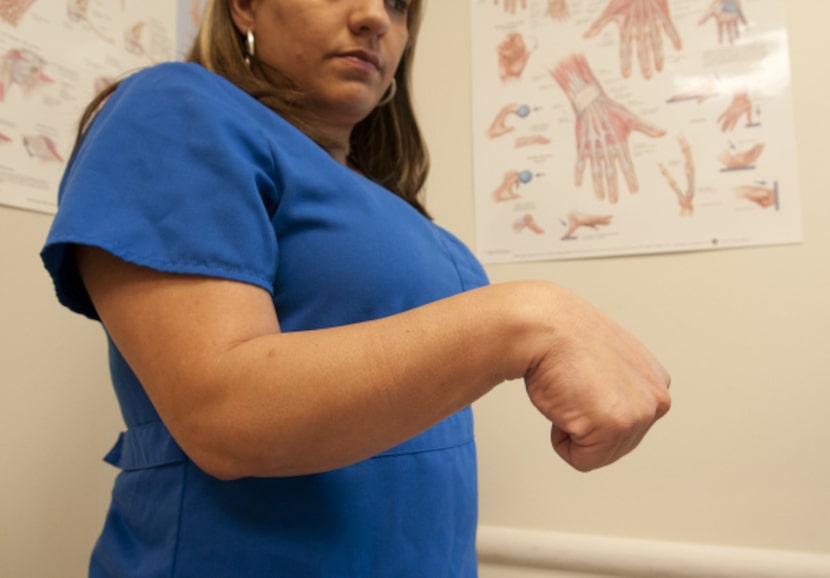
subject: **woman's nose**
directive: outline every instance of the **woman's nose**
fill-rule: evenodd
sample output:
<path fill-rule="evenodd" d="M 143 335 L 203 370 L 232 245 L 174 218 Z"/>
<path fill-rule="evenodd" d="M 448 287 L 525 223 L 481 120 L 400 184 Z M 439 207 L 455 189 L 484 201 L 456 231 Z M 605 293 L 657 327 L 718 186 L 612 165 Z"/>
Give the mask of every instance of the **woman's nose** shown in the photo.
<path fill-rule="evenodd" d="M 354 32 L 361 35 L 368 34 L 375 36 L 383 35 L 389 29 L 390 21 L 387 5 L 387 0 L 353 0 L 354 7 L 350 17 L 351 26 Z"/>

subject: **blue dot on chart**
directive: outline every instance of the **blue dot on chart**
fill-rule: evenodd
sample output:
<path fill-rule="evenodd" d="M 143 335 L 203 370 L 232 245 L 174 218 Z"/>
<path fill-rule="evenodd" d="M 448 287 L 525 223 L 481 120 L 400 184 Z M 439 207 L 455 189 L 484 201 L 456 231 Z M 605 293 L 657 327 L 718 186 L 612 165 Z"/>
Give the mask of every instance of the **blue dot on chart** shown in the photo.
<path fill-rule="evenodd" d="M 516 113 L 519 117 L 523 118 L 527 117 L 530 113 L 530 107 L 527 105 L 522 105 L 517 108 Z"/>
<path fill-rule="evenodd" d="M 533 175 L 531 171 L 527 170 L 525 170 L 520 173 L 519 178 L 522 183 L 528 183 L 533 179 Z"/>

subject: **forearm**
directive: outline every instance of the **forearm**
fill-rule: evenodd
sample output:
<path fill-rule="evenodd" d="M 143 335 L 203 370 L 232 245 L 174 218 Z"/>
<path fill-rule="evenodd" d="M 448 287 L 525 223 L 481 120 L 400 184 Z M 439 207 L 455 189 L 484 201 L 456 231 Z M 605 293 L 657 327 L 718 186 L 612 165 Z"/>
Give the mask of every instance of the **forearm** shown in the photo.
<path fill-rule="evenodd" d="M 359 461 L 405 441 L 466 406 L 506 379 L 522 377 L 533 362 L 533 341 L 544 331 L 533 315 L 534 295 L 549 297 L 554 288 L 546 284 L 524 283 L 489 287 L 462 294 L 402 314 L 361 324 L 309 332 L 268 334 L 242 342 L 223 353 L 197 377 L 201 394 L 189 396 L 193 403 L 178 406 L 184 413 L 169 416 L 171 430 L 195 461 L 219 477 L 298 475 L 336 468 Z"/>
<path fill-rule="evenodd" d="M 559 286 L 543 282 L 527 282 L 484 287 L 379 320 L 317 331 L 282 333 L 269 293 L 252 285 L 214 278 L 164 273 L 126 263 L 103 250 L 80 246 L 76 252 L 81 275 L 99 316 L 116 345 L 136 375 L 161 418 L 183 450 L 205 471 L 220 478 L 309 474 L 345 466 L 399 444 L 473 402 L 502 381 L 523 376 L 532 402 L 551 422 L 555 450 L 577 469 L 588 470 L 610 463 L 634 448 L 650 426 L 670 408 L 668 373 L 641 343 L 589 304 Z"/>
<path fill-rule="evenodd" d="M 474 322 L 461 311 L 454 310 L 450 319 L 440 317 L 441 304 L 401 315 L 363 324 L 316 331 L 267 335 L 240 344 L 220 357 L 210 386 L 223 393 L 201 409 L 198 423 L 205 433 L 218 429 L 224 433 L 220 439 L 207 441 L 208 460 L 227 462 L 227 475 L 295 475 L 345 466 L 404 441 L 484 394 L 499 380 L 494 376 L 486 378 L 475 371 L 477 345 L 471 334 Z"/>
<path fill-rule="evenodd" d="M 577 116 L 581 115 L 584 111 L 598 100 L 605 98 L 605 94 L 599 82 L 593 73 L 583 54 L 573 54 L 559 62 L 555 68 L 550 71 L 552 75 L 570 101 Z"/>
<path fill-rule="evenodd" d="M 222 478 L 293 475 L 333 469 L 361 460 L 406 440 L 468 405 L 504 380 L 523 376 L 544 349 L 539 339 L 550 333 L 550 304 L 556 302 L 556 287 L 547 283 L 521 283 L 485 287 L 375 321 L 322 330 L 282 333 L 270 294 L 249 284 L 212 278 L 164 273 L 129 264 L 100 249 L 80 247 L 76 253 L 83 280 L 104 326 L 138 378 L 159 415 L 183 450 L 205 471 Z"/>

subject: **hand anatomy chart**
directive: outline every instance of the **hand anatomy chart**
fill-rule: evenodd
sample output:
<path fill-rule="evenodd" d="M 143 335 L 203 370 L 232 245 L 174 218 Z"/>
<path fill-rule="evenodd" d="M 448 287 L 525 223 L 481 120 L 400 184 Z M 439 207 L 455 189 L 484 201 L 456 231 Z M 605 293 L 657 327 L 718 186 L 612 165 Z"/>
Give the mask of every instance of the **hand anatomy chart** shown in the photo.
<path fill-rule="evenodd" d="M 0 203 L 50 213 L 55 211 L 58 185 L 66 161 L 71 152 L 80 114 L 96 92 L 121 75 L 154 63 L 173 59 L 176 55 L 177 11 L 196 19 L 191 13 L 199 10 L 198 0 L 15 0 L 0 0 Z"/>
<path fill-rule="evenodd" d="M 489 263 L 664 252 L 799 242 L 801 238 L 801 213 L 797 179 L 784 0 L 472 0 L 474 166 L 478 257 Z"/>

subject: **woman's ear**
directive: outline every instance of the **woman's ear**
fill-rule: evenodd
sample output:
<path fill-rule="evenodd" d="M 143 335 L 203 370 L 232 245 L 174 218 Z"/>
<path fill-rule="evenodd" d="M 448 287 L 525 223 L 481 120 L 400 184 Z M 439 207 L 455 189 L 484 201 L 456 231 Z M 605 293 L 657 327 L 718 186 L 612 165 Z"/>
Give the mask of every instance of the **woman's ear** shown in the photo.
<path fill-rule="evenodd" d="M 248 30 L 254 29 L 256 7 L 258 3 L 257 0 L 229 0 L 230 8 L 230 13 L 235 25 L 241 34 L 245 34 Z"/>

